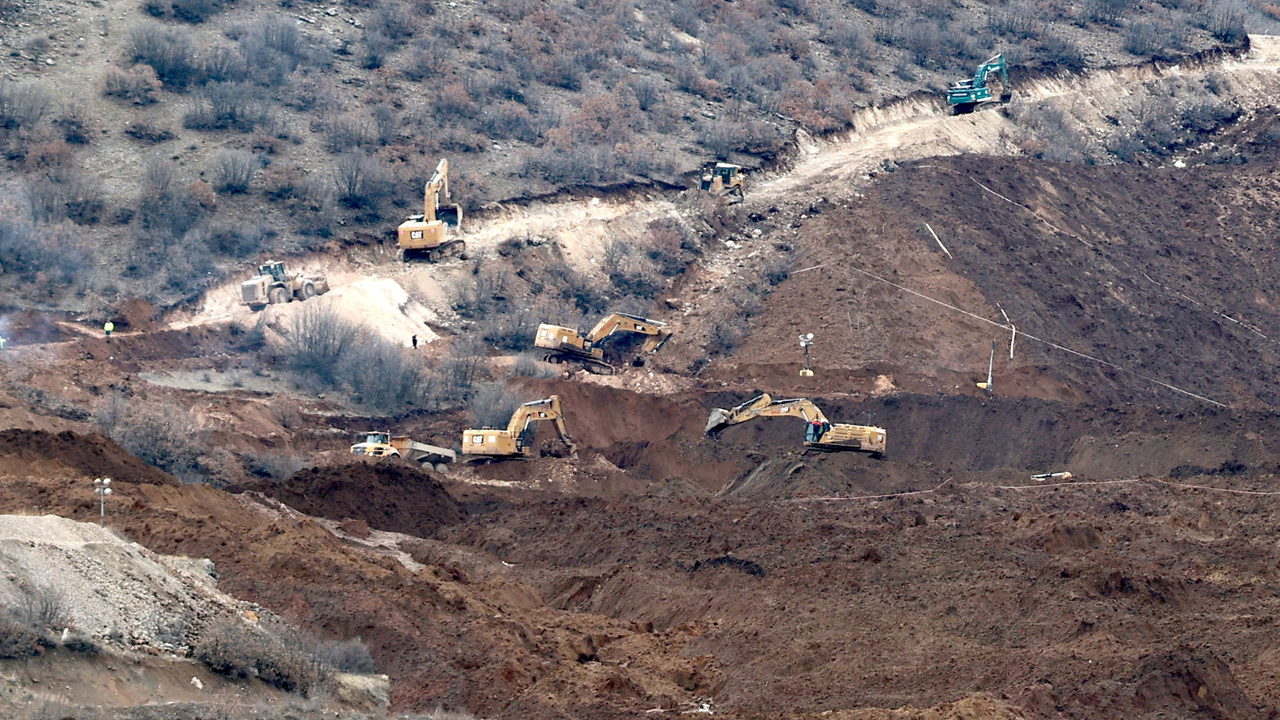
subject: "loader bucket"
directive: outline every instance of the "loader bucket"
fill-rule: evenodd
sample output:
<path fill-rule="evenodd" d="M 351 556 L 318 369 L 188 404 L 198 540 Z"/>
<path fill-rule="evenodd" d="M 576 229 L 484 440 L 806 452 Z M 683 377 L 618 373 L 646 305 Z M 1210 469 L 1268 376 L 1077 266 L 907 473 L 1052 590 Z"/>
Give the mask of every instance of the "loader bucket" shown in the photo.
<path fill-rule="evenodd" d="M 709 435 L 717 430 L 726 423 L 729 417 L 728 411 L 721 409 L 713 409 L 709 415 L 705 429 L 705 433 Z"/>

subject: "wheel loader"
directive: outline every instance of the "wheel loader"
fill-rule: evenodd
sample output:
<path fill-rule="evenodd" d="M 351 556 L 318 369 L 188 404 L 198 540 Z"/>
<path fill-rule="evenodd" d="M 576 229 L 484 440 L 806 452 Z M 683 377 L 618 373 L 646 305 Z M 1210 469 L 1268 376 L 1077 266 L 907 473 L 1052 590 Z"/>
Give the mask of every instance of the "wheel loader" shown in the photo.
<path fill-rule="evenodd" d="M 572 455 L 576 457 L 576 448 L 567 432 L 558 394 L 548 398 L 526 403 L 517 408 L 505 429 L 484 428 L 463 430 L 462 455 L 483 456 L 494 458 L 525 458 L 532 454 L 534 431 L 531 425 L 539 421 L 554 421 L 561 439 L 568 447 Z"/>
<path fill-rule="evenodd" d="M 288 272 L 281 261 L 270 261 L 259 266 L 257 275 L 241 283 L 241 302 L 255 311 L 262 310 L 267 304 L 281 304 L 295 300 L 302 301 L 327 292 L 330 288 L 326 277 L 318 275 L 306 275 L 299 271 Z"/>
<path fill-rule="evenodd" d="M 743 202 L 744 198 L 744 183 L 745 169 L 741 166 L 728 163 L 718 162 L 713 166 L 709 166 L 703 170 L 701 178 L 701 189 L 710 192 L 718 197 L 725 197 L 731 205 Z"/>
<path fill-rule="evenodd" d="M 535 347 L 551 350 L 544 357 L 545 361 L 553 363 L 576 362 L 593 374 L 612 375 L 617 369 L 604 359 L 604 349 L 600 344 L 617 333 L 633 333 L 649 336 L 633 364 L 643 365 L 643 356 L 656 352 L 673 334 L 667 328 L 666 323 L 623 313 L 612 313 L 601 319 L 586 335 L 574 329 L 548 324 L 540 324 L 534 341 Z"/>
<path fill-rule="evenodd" d="M 424 189 L 424 214 L 412 216 L 397 228 L 397 247 L 402 260 L 406 262 L 423 257 L 432 264 L 450 256 L 461 257 L 465 251 L 465 242 L 459 239 L 450 239 L 448 228 L 461 229 L 462 213 L 461 207 L 451 202 L 448 175 L 448 159 L 441 159 Z"/>
<path fill-rule="evenodd" d="M 774 417 L 789 416 L 798 417 L 806 421 L 804 445 L 814 450 L 855 451 L 871 453 L 873 457 L 882 457 L 886 447 L 886 432 L 884 428 L 830 422 L 818 407 L 810 399 L 773 400 L 769 394 L 763 394 L 731 409 L 712 409 L 705 430 L 709 436 L 725 427 L 761 417 Z"/>
<path fill-rule="evenodd" d="M 1011 99 L 1012 89 L 1003 53 L 989 59 L 978 67 L 973 78 L 952 83 L 946 94 L 946 99 L 954 114 L 963 114 L 971 112 L 979 105 L 1000 102 L 1007 102 Z M 999 95 L 994 94 L 989 83 L 990 76 L 997 73 L 1001 82 Z"/>
<path fill-rule="evenodd" d="M 406 462 L 417 464 L 424 469 L 434 469 L 441 472 L 445 471 L 448 464 L 456 461 L 457 454 L 450 449 L 412 441 L 408 436 L 400 435 L 394 436 L 388 433 L 372 431 L 356 438 L 357 442 L 350 447 L 350 454 L 375 458 L 386 457 L 397 457 Z"/>

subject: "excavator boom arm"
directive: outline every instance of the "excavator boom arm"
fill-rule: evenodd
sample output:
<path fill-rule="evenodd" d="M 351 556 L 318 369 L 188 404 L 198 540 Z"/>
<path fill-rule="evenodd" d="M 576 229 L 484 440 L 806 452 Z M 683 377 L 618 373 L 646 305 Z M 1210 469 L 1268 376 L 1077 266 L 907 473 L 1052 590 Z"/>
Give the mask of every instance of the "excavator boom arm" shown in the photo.
<path fill-rule="evenodd" d="M 450 198 L 448 182 L 448 159 L 441 159 L 433 175 L 427 182 L 424 188 L 424 211 L 423 216 L 424 222 L 433 222 L 437 219 L 436 212 L 440 204 L 441 193 L 447 202 Z"/>
<path fill-rule="evenodd" d="M 599 321 L 586 336 L 587 340 L 594 344 L 612 335 L 616 332 L 631 332 L 660 338 L 653 349 L 657 348 L 671 333 L 666 327 L 666 323 L 623 313 L 612 313 Z"/>
<path fill-rule="evenodd" d="M 807 422 L 818 421 L 825 424 L 829 422 L 822 412 L 812 401 L 805 399 L 774 400 L 766 393 L 729 410 L 714 409 L 707 422 L 706 432 L 709 434 L 723 427 L 740 423 L 759 417 L 775 417 L 790 416 L 802 418 Z"/>

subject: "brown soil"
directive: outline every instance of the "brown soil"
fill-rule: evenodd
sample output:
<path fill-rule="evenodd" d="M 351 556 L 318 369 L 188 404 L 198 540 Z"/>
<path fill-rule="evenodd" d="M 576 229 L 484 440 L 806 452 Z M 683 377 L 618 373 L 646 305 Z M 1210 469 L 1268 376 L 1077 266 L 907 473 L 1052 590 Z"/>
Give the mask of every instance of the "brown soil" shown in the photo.
<path fill-rule="evenodd" d="M 337 519 L 351 518 L 367 523 L 364 534 L 371 528 L 429 538 L 438 528 L 465 521 L 466 512 L 432 475 L 392 461 L 375 465 L 360 463 L 305 469 L 282 483 L 266 482 L 240 488 L 229 488 L 230 492 L 256 490 L 307 514 Z"/>
<path fill-rule="evenodd" d="M 178 483 L 171 476 L 141 461 L 104 436 L 96 434 L 86 436 L 67 431 L 55 434 L 50 432 L 9 429 L 0 431 L 0 472 L 29 472 L 36 467 L 49 470 L 60 467 L 75 474 L 95 477 L 110 477 L 115 482 L 172 485 Z"/>

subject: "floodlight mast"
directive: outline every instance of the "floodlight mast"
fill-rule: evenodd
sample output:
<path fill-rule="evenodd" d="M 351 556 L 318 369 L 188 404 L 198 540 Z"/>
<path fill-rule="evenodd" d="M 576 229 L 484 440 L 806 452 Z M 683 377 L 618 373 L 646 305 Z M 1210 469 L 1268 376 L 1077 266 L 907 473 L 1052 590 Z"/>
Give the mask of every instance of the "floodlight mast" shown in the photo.
<path fill-rule="evenodd" d="M 810 365 L 810 354 L 809 347 L 812 343 L 814 337 L 813 333 L 809 333 L 799 336 L 799 343 L 805 352 L 805 367 L 799 372 L 800 376 L 806 377 L 810 377 L 814 375 Z"/>
<path fill-rule="evenodd" d="M 112 494 L 112 490 L 110 486 L 112 481 L 111 478 L 98 478 L 93 481 L 94 491 L 100 498 L 100 527 L 105 527 L 105 497 Z"/>

